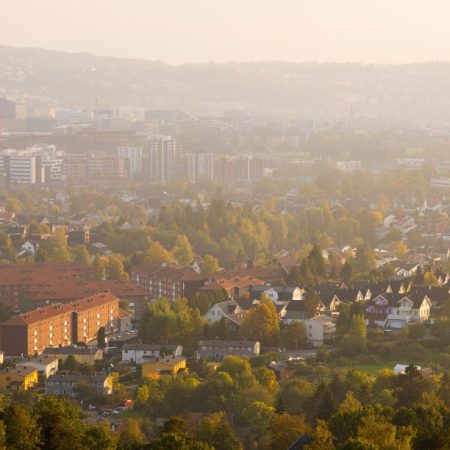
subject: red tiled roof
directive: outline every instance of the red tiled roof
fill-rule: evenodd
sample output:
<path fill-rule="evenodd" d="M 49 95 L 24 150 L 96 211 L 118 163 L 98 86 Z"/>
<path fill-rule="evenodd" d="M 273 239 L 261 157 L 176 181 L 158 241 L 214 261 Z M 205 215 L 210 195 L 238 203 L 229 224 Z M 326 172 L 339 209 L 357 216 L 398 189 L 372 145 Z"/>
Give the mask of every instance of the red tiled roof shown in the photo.
<path fill-rule="evenodd" d="M 14 264 L 0 265 L 0 286 L 9 286 L 13 285 L 26 286 L 53 283 L 64 280 L 85 279 L 96 279 L 96 273 L 94 267 L 80 263 L 46 263 L 42 264 Z"/>
<path fill-rule="evenodd" d="M 193 268 L 180 268 L 168 266 L 146 265 L 141 265 L 139 266 L 135 266 L 132 270 L 133 273 L 140 274 L 148 276 L 157 276 L 160 278 L 165 278 L 169 279 L 173 281 L 198 281 L 204 278 L 196 272 Z"/>
<path fill-rule="evenodd" d="M 84 298 L 78 300 L 70 303 L 70 304 L 75 312 L 79 312 L 87 310 L 95 307 L 114 302 L 118 302 L 120 300 L 108 291 L 105 291 L 100 293 Z"/>
<path fill-rule="evenodd" d="M 89 280 L 85 281 L 79 280 L 66 280 L 62 283 L 55 283 L 51 285 L 43 286 L 33 286 L 28 291 L 31 300 L 36 301 L 68 301 L 92 295 L 103 290 L 108 290 L 118 298 L 148 296 L 148 292 L 136 285 L 133 281 L 105 280 Z"/>
<path fill-rule="evenodd" d="M 217 277 L 226 278 L 232 278 L 238 276 L 243 277 L 247 276 L 257 278 L 266 281 L 282 280 L 288 275 L 282 267 L 278 266 L 267 266 L 265 267 L 243 268 L 245 269 L 237 268 L 227 269 L 223 271 L 216 274 Z"/>
<path fill-rule="evenodd" d="M 59 303 L 35 309 L 29 312 L 18 315 L 2 323 L 1 325 L 17 325 L 21 326 L 34 324 L 65 313 L 78 312 L 84 311 L 94 307 L 119 301 L 120 300 L 109 292 L 105 291 L 88 297 L 79 299 L 73 302 L 67 304 Z"/>
<path fill-rule="evenodd" d="M 31 311 L 14 317 L 2 323 L 2 325 L 20 325 L 18 326 L 34 324 L 65 313 L 69 313 L 73 311 L 73 306 L 70 304 L 65 304 L 59 303 L 57 304 L 51 305 L 36 309 Z"/>

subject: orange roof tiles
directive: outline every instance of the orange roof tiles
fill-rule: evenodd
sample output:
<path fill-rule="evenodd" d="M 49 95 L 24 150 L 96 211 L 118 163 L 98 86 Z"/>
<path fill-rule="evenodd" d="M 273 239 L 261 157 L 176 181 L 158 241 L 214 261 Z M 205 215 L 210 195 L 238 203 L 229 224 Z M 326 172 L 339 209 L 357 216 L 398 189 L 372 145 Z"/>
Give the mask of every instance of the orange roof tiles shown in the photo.
<path fill-rule="evenodd" d="M 102 305 L 120 301 L 119 299 L 107 291 L 101 292 L 89 297 L 83 298 L 67 304 L 59 303 L 35 309 L 29 312 L 18 315 L 2 323 L 1 325 L 13 325 L 24 326 L 35 324 L 66 313 L 79 312 L 84 311 Z"/>

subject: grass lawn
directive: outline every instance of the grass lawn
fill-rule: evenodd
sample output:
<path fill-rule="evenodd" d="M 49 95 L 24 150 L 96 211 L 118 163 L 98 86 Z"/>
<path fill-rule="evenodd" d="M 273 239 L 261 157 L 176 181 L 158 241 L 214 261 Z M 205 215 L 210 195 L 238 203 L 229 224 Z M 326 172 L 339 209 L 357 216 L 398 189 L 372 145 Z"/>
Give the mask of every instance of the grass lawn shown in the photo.
<path fill-rule="evenodd" d="M 137 419 L 145 417 L 144 416 L 144 412 L 142 411 L 138 411 L 134 409 L 129 409 L 117 415 L 116 417 L 127 418 Z"/>
<path fill-rule="evenodd" d="M 385 361 L 381 363 L 365 364 L 358 364 L 347 366 L 345 367 L 349 369 L 354 369 L 367 372 L 370 375 L 375 375 L 381 370 L 386 368 L 390 369 L 394 369 L 393 368 L 397 362 Z"/>

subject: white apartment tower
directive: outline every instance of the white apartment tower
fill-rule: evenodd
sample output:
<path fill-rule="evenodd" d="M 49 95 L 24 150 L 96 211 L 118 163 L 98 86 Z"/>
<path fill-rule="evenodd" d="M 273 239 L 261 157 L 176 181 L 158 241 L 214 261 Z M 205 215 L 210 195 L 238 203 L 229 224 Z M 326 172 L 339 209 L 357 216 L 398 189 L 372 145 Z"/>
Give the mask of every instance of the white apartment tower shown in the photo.
<path fill-rule="evenodd" d="M 142 146 L 122 146 L 118 148 L 118 159 L 124 159 L 128 161 L 129 165 L 130 178 L 132 178 L 138 173 L 142 171 L 143 150 Z"/>
<path fill-rule="evenodd" d="M 151 139 L 148 144 L 148 164 L 150 179 L 164 183 L 168 182 L 174 179 L 176 175 L 177 153 L 177 148 L 176 141 L 169 136 L 158 136 Z"/>
<path fill-rule="evenodd" d="M 187 174 L 190 181 L 194 183 L 199 180 L 206 180 L 213 181 L 214 177 L 214 155 L 211 153 L 187 153 L 186 157 L 187 169 Z"/>

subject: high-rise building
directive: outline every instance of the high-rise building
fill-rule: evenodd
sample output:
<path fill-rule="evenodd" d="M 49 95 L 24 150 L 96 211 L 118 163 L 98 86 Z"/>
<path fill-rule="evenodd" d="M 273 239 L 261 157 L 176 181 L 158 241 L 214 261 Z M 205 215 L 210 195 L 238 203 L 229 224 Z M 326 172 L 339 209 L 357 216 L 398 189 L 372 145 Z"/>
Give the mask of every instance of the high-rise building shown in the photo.
<path fill-rule="evenodd" d="M 16 103 L 5 98 L 0 98 L 0 120 L 12 120 L 16 119 Z"/>
<path fill-rule="evenodd" d="M 130 178 L 134 177 L 138 173 L 142 171 L 143 150 L 142 146 L 122 146 L 118 148 L 118 158 L 121 159 L 127 160 L 129 164 Z"/>
<path fill-rule="evenodd" d="M 12 149 L 6 149 L 1 152 L 0 157 L 0 170 L 6 182 L 32 184 L 41 183 L 45 183 L 45 171 L 41 162 L 41 156 L 37 152 L 32 149 L 30 149 L 19 151 Z"/>
<path fill-rule="evenodd" d="M 14 119 L 22 120 L 26 119 L 27 115 L 27 109 L 25 103 L 19 101 L 15 101 L 9 100 L 5 98 L 0 98 L 0 120 L 16 120 Z"/>
<path fill-rule="evenodd" d="M 123 179 L 128 178 L 129 169 L 127 160 L 109 156 L 95 156 L 87 159 L 87 172 L 88 180 L 92 180 L 96 178 L 103 179 Z"/>
<path fill-rule="evenodd" d="M 169 182 L 175 178 L 177 169 L 177 143 L 169 136 L 159 136 L 151 139 L 148 144 L 148 153 L 147 162 L 149 175 L 151 180 L 163 183 Z"/>
<path fill-rule="evenodd" d="M 214 155 L 211 153 L 186 153 L 186 167 L 188 178 L 191 182 L 195 182 L 201 180 L 205 180 L 214 181 Z"/>

